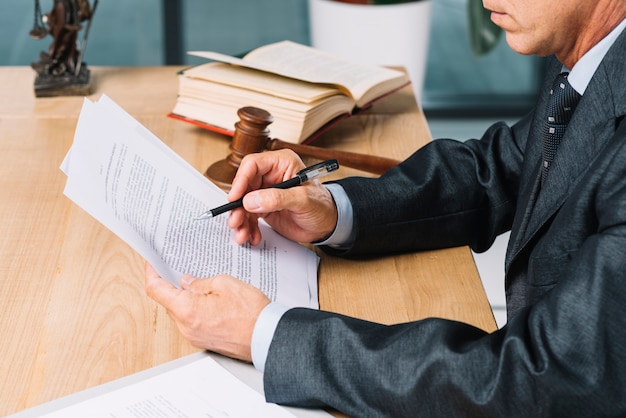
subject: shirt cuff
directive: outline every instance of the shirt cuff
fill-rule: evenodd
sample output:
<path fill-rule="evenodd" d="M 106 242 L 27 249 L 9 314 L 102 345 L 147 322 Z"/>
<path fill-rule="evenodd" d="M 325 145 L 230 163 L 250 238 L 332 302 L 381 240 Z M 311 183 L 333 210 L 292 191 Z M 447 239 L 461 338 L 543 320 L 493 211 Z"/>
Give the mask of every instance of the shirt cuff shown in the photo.
<path fill-rule="evenodd" d="M 334 183 L 323 184 L 330 192 L 338 210 L 338 218 L 336 227 L 332 234 L 325 240 L 313 243 L 315 245 L 325 245 L 338 248 L 350 246 L 354 240 L 353 233 L 353 210 L 352 205 L 345 191 L 341 185 Z"/>
<path fill-rule="evenodd" d="M 251 350 L 252 362 L 256 369 L 262 372 L 264 371 L 269 348 L 279 321 L 283 315 L 290 308 L 274 302 L 269 304 L 262 310 L 257 319 L 253 331 L 251 346 Z"/>

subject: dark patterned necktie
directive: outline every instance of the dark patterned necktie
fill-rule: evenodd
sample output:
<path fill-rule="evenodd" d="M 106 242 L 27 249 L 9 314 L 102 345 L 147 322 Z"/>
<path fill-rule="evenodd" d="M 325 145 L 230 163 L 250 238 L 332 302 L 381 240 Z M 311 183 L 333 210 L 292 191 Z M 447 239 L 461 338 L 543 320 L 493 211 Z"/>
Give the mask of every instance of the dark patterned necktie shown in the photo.
<path fill-rule="evenodd" d="M 542 155 L 542 183 L 544 183 L 560 142 L 568 124 L 581 96 L 572 87 L 567 80 L 568 73 L 564 72 L 557 76 L 550 92 L 550 96 L 547 108 L 546 117 L 543 130 Z"/>

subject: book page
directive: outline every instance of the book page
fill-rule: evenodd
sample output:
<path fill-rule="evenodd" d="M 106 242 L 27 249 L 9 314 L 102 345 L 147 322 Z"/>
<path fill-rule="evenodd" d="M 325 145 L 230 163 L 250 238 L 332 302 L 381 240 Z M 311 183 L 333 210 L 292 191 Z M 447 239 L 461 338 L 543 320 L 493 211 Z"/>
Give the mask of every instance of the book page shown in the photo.
<path fill-rule="evenodd" d="M 96 103 L 85 100 L 78 122 L 73 144 L 61 167 L 68 177 L 64 194 L 126 242 L 153 265 L 164 278 L 178 287 L 181 276 L 188 273 L 201 278 L 227 273 L 259 288 L 272 300 L 291 306 L 318 308 L 317 285 L 318 256 L 312 251 L 275 233 L 268 225 L 262 224 L 263 243 L 255 247 L 235 244 L 232 231 L 226 226 L 227 214 L 203 221 L 194 220 L 200 213 L 227 202 L 226 194 L 202 175 L 149 131 L 106 96 L 102 96 Z"/>
<path fill-rule="evenodd" d="M 234 128 L 239 119 L 237 111 L 243 104 L 267 110 L 275 119 L 269 127 L 272 137 L 291 142 L 297 143 L 306 139 L 327 122 L 341 115 L 349 114 L 354 106 L 351 98 L 342 94 L 329 96 L 311 105 L 228 85 L 185 77 L 181 77 L 179 81 L 179 96 L 173 109 L 173 113 L 210 124 L 234 132 Z"/>
<path fill-rule="evenodd" d="M 197 66 L 184 71 L 186 77 L 194 78 L 233 86 L 299 102 L 310 104 L 330 96 L 343 93 L 334 88 L 327 85 L 315 84 L 245 67 L 235 66 L 220 62 L 213 62 Z M 353 109 L 347 107 L 348 111 Z"/>
<path fill-rule="evenodd" d="M 278 43 L 262 46 L 250 52 L 242 59 L 218 53 L 205 51 L 193 51 L 187 52 L 191 55 L 248 67 L 310 82 L 332 84 L 339 86 L 352 96 L 358 107 L 362 107 L 383 93 L 378 90 L 374 93 L 368 94 L 370 89 L 382 83 L 390 83 L 382 90 L 391 91 L 408 83 L 408 77 L 402 72 L 387 68 L 353 61 L 307 46 L 288 41 L 283 41 Z"/>

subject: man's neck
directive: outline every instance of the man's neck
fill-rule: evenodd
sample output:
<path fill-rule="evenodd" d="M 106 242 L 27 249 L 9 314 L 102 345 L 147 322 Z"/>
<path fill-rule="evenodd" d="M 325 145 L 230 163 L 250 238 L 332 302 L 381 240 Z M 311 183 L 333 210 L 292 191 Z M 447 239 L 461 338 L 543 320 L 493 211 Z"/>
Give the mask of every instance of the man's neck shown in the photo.
<path fill-rule="evenodd" d="M 585 91 L 590 81 L 604 57 L 615 41 L 626 28 L 626 19 L 624 19 L 607 35 L 599 42 L 590 49 L 576 64 L 571 70 L 568 80 L 577 92 L 582 95 Z"/>
<path fill-rule="evenodd" d="M 582 57 L 601 41 L 626 19 L 626 1 L 622 0 L 607 0 L 602 2 L 607 6 L 599 6 L 594 8 L 594 14 L 590 16 L 583 26 L 580 30 L 576 42 L 571 49 L 556 54 L 557 58 L 568 68 L 573 68 Z"/>

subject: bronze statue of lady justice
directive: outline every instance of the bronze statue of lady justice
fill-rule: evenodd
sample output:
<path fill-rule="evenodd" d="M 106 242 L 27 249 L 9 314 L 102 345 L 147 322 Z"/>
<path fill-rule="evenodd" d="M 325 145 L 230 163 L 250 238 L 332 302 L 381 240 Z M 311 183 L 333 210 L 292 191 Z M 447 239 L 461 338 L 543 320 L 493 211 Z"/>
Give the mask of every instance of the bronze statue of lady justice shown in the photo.
<path fill-rule="evenodd" d="M 34 88 L 36 97 L 43 97 L 67 95 L 86 95 L 90 93 L 90 71 L 82 60 L 83 58 L 89 31 L 97 4 L 97 0 L 95 0 L 93 9 L 87 0 L 54 0 L 52 10 L 42 16 L 41 8 L 39 0 L 35 0 L 34 25 L 29 35 L 36 39 L 43 39 L 49 34 L 54 38 L 47 52 L 40 52 L 40 61 L 30 64 L 37 73 Z M 78 45 L 78 33 L 82 30 L 84 21 L 87 21 L 82 41 Z"/>

